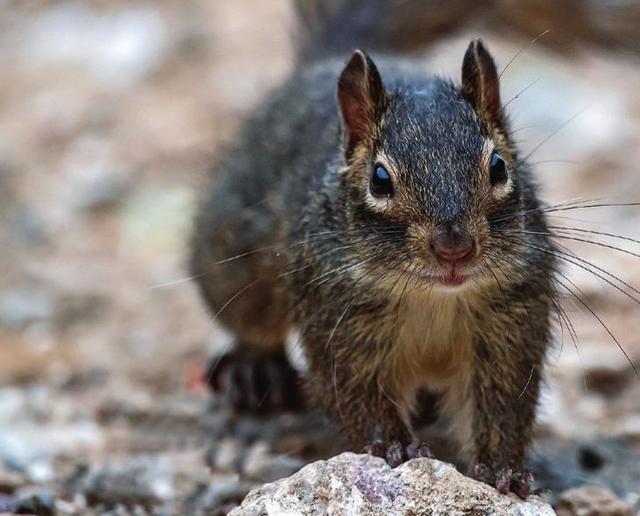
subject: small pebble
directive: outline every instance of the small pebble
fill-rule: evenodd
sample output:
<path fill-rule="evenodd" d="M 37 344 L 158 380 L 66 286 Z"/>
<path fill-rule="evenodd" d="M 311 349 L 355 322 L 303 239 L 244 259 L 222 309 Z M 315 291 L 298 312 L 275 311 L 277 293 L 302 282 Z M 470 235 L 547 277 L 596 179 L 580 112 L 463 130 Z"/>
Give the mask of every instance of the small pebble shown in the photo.
<path fill-rule="evenodd" d="M 275 455 L 268 452 L 267 446 L 263 443 L 256 443 L 249 451 L 245 459 L 243 471 L 244 475 L 252 479 L 263 482 L 271 482 L 291 475 L 304 466 L 305 462 L 297 458 L 284 455 Z"/>
<path fill-rule="evenodd" d="M 586 485 L 566 491 L 561 494 L 556 513 L 560 516 L 633 516 L 633 509 L 609 490 L 603 487 Z"/>
<path fill-rule="evenodd" d="M 44 492 L 40 492 L 18 498 L 13 504 L 12 511 L 16 514 L 33 514 L 37 516 L 52 516 L 56 514 L 56 507 L 54 498 L 48 493 Z"/>

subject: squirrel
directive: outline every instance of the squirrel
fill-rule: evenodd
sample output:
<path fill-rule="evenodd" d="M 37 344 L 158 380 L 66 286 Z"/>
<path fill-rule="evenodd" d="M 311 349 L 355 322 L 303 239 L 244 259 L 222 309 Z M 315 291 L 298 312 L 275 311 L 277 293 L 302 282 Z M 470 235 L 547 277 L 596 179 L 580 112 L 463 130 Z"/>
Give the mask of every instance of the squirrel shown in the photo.
<path fill-rule="evenodd" d="M 530 442 L 547 348 L 551 340 L 550 313 L 557 299 L 552 276 L 557 266 L 543 208 L 532 173 L 513 140 L 500 95 L 499 76 L 493 58 L 480 38 L 471 41 L 462 59 L 460 84 L 425 73 L 422 62 L 392 54 L 381 14 L 392 2 L 345 0 L 319 17 L 307 36 L 291 77 L 265 100 L 215 166 L 216 182 L 203 201 L 194 228 L 190 269 L 215 319 L 235 335 L 235 350 L 215 360 L 209 375 L 214 389 L 223 392 L 237 409 L 265 410 L 310 405 L 324 407 L 341 424 L 353 448 L 383 457 L 393 466 L 414 457 L 431 455 L 427 445 L 417 440 L 410 420 L 423 409 L 424 392 L 430 393 L 428 407 L 442 418 L 467 465 L 468 473 L 506 493 L 527 497 L 533 477 L 522 468 L 526 449 Z M 304 391 L 298 388 L 298 374 L 287 359 L 283 344 L 294 329 L 308 364 Z M 320 3 L 298 0 L 304 20 Z"/>

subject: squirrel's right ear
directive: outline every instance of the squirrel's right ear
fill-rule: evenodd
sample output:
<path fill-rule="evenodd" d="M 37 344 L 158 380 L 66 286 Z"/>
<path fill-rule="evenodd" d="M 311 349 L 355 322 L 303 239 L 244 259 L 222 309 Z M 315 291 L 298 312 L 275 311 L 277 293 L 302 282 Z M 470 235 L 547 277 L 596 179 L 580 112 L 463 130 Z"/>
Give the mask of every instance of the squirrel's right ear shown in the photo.
<path fill-rule="evenodd" d="M 386 104 L 386 95 L 381 78 L 376 66 L 370 57 L 362 51 L 358 50 L 353 54 L 340 75 L 337 87 L 337 97 L 342 119 L 343 141 L 345 156 L 349 160 L 355 148 L 367 138 L 383 110 Z"/>
<path fill-rule="evenodd" d="M 469 101 L 476 111 L 483 115 L 490 122 L 500 126 L 502 118 L 502 108 L 501 104 L 499 78 L 495 64 L 491 56 L 480 39 L 475 39 L 469 45 L 464 56 L 462 68 L 462 94 Z"/>

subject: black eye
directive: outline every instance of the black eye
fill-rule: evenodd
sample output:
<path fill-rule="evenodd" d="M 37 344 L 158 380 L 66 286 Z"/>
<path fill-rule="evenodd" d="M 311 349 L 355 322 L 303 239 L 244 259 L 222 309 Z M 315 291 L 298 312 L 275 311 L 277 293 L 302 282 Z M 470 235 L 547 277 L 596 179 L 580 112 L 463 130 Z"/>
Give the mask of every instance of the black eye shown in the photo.
<path fill-rule="evenodd" d="M 505 161 L 497 152 L 494 152 L 491 157 L 490 166 L 490 180 L 492 185 L 495 185 L 499 183 L 504 183 L 508 178 Z"/>
<path fill-rule="evenodd" d="M 370 181 L 370 191 L 374 196 L 383 197 L 390 197 L 393 193 L 393 187 L 391 177 L 389 173 L 384 166 L 380 164 L 376 164 Z"/>

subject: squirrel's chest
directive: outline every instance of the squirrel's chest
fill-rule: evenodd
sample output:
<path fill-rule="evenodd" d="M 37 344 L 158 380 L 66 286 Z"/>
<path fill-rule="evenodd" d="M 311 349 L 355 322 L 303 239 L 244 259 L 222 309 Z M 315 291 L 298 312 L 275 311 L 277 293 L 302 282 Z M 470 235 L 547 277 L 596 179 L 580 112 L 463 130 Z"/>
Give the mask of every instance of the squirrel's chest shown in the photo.
<path fill-rule="evenodd" d="M 399 314 L 397 340 L 394 347 L 394 361 L 402 371 L 405 382 L 417 385 L 427 385 L 437 388 L 446 388 L 460 376 L 464 376 L 471 364 L 471 354 L 473 338 L 471 316 L 463 301 L 448 295 L 426 295 L 418 293 L 408 297 L 403 309 Z"/>

